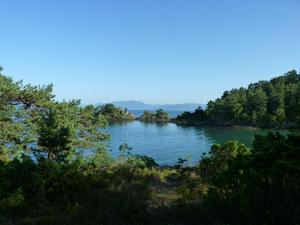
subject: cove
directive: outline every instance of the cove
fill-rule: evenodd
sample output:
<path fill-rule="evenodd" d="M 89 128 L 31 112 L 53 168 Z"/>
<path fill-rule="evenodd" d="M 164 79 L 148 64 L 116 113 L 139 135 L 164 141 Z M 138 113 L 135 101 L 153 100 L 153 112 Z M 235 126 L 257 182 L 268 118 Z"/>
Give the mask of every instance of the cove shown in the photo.
<path fill-rule="evenodd" d="M 229 140 L 238 140 L 250 148 L 256 134 L 265 135 L 271 130 L 248 130 L 241 128 L 208 127 L 199 127 L 183 126 L 172 123 L 145 123 L 137 121 L 133 121 L 131 122 L 113 123 L 108 126 L 107 130 L 111 136 L 111 141 L 109 141 L 109 149 L 113 157 L 117 157 L 119 154 L 119 146 L 124 143 L 127 143 L 132 148 L 131 152 L 134 154 L 145 155 L 153 158 L 158 163 L 161 165 L 173 165 L 177 163 L 179 157 L 188 159 L 191 165 L 198 162 L 202 154 L 209 151 L 212 145 L 219 142 L 220 144 Z"/>

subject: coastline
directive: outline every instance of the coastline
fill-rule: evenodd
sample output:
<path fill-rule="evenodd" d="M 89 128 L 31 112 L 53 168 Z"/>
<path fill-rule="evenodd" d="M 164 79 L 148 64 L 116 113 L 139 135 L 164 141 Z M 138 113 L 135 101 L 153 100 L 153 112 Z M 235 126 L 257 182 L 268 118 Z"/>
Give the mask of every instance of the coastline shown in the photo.
<path fill-rule="evenodd" d="M 261 126 L 256 126 L 245 124 L 239 124 L 230 122 L 224 123 L 219 123 L 208 121 L 194 122 L 196 121 L 179 121 L 174 119 L 169 121 L 172 123 L 174 123 L 179 125 L 194 126 L 201 126 L 218 127 L 231 128 L 247 130 L 253 130 L 251 131 L 260 130 L 275 130 L 273 131 L 279 130 L 283 130 L 294 129 L 295 125 L 287 124 L 289 125 L 283 124 L 277 125 L 271 126 L 273 125 Z"/>
<path fill-rule="evenodd" d="M 294 125 L 288 124 L 283 124 L 271 126 L 272 125 L 264 126 L 256 126 L 244 124 L 239 124 L 231 122 L 222 123 L 218 123 L 209 121 L 203 121 L 199 122 L 193 121 L 181 121 L 174 119 L 176 118 L 171 118 L 168 120 L 161 120 L 157 119 L 149 120 L 142 119 L 141 117 L 134 117 L 136 118 L 125 120 L 119 120 L 109 121 L 109 123 L 128 122 L 138 121 L 144 123 L 173 123 L 178 125 L 187 126 L 203 126 L 212 127 L 231 128 L 245 130 L 253 131 L 264 130 L 271 130 L 275 131 L 284 130 L 293 130 Z"/>

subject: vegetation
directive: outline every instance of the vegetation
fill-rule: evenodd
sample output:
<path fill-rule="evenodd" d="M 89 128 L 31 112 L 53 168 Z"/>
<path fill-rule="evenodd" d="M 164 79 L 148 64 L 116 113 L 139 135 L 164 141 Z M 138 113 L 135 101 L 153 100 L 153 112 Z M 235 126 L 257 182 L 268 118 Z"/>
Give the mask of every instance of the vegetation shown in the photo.
<path fill-rule="evenodd" d="M 249 151 L 239 147 L 231 150 L 233 153 L 229 158 L 225 158 L 226 163 L 224 167 L 221 153 L 222 164 L 215 164 L 214 160 L 220 157 L 218 153 L 213 153 L 208 160 L 208 166 L 212 165 L 214 170 L 216 165 L 221 167 L 214 175 L 207 195 L 205 199 L 209 211 L 215 210 L 214 220 L 225 221 L 229 224 L 299 224 L 300 220 L 299 213 L 300 207 L 299 203 L 300 197 L 299 193 L 300 187 L 300 166 L 299 162 L 300 156 L 300 136 L 292 135 L 287 138 L 279 134 L 270 133 L 268 136 L 257 136 L 253 144 L 253 149 Z"/>
<path fill-rule="evenodd" d="M 222 96 L 214 101 L 209 101 L 206 108 L 205 113 L 201 111 L 197 110 L 193 113 L 185 113 L 176 119 L 177 122 L 186 123 L 202 123 L 220 125 L 246 125 L 262 127 L 271 127 L 276 128 L 285 127 L 295 127 L 300 121 L 300 75 L 294 69 L 284 75 L 274 78 L 269 81 L 261 81 L 257 83 L 251 84 L 246 88 L 233 89 L 230 91 L 225 91 Z"/>
<path fill-rule="evenodd" d="M 101 114 L 105 117 L 107 121 L 111 122 L 126 121 L 130 121 L 135 119 L 134 115 L 133 114 L 128 112 L 126 108 L 124 109 L 116 107 L 112 104 L 106 104 L 102 106 L 101 105 L 100 110 Z"/>
<path fill-rule="evenodd" d="M 168 122 L 170 119 L 170 117 L 168 113 L 163 111 L 161 108 L 154 113 L 148 111 L 144 111 L 143 115 L 138 119 L 145 122 Z"/>
<path fill-rule="evenodd" d="M 106 121 L 98 109 L 91 105 L 80 107 L 80 101 L 76 100 L 60 102 L 55 101 L 51 85 L 47 86 L 39 86 L 25 85 L 21 82 L 15 82 L 10 78 L 0 74 L 0 123 L 1 127 L 0 136 L 0 156 L 5 155 L 10 158 L 14 158 L 23 154 L 33 154 L 37 157 L 47 156 L 47 158 L 60 161 L 69 160 L 76 156 L 82 155 L 85 150 L 96 152 L 104 149 L 103 141 L 109 138 L 108 134 L 100 132 L 99 128 L 106 127 Z"/>
<path fill-rule="evenodd" d="M 232 225 L 275 224 L 300 225 L 300 136 L 295 133 L 285 137 L 278 133 L 271 133 L 266 136 L 256 136 L 251 149 L 236 141 L 230 141 L 221 145 L 214 145 L 208 154 L 204 154 L 197 165 L 188 167 L 185 159 L 179 159 L 177 166 L 160 168 L 150 157 L 132 155 L 130 147 L 126 144 L 120 145 L 121 156 L 117 159 L 110 158 L 106 151 L 105 141 L 110 137 L 99 129 L 106 126 L 105 118 L 98 107 L 90 106 L 81 107 L 79 101 L 56 102 L 52 93 L 52 86 L 39 86 L 25 85 L 21 82 L 15 82 L 10 78 L 0 74 L 0 171 L 0 224 L 11 225 L 66 225 L 70 224 L 90 225 L 94 224 L 115 225 L 141 225 L 146 224 L 171 225 L 228 224 Z"/>
<path fill-rule="evenodd" d="M 175 120 L 176 122 L 180 123 L 191 124 L 189 123 L 200 122 L 198 123 L 205 122 L 207 118 L 207 116 L 205 110 L 204 110 L 200 107 L 199 107 L 193 112 L 184 112 L 180 115 L 177 116 Z"/>
<path fill-rule="evenodd" d="M 26 156 L 9 161 L 0 161 L 0 216 L 3 224 L 152 224 L 250 224 L 299 224 L 300 220 L 299 216 L 300 186 L 299 150 L 300 136 L 285 137 L 278 134 L 270 134 L 266 137 L 262 136 L 257 136 L 252 149 L 248 149 L 238 142 L 229 142 L 222 145 L 215 145 L 208 155 L 204 155 L 199 164 L 191 168 L 182 166 L 171 168 L 160 168 L 147 163 L 141 158 L 130 156 L 125 159 L 114 161 L 104 164 L 86 160 L 76 160 L 66 163 L 59 162 L 43 158 L 36 162 Z"/>
<path fill-rule="evenodd" d="M 177 192 L 180 196 L 176 201 L 166 207 L 160 206 L 157 218 L 163 218 L 170 224 L 226 224 L 237 225 L 244 224 L 248 225 L 253 224 L 287 224 L 294 225 L 300 223 L 300 194 L 300 135 L 291 135 L 286 137 L 277 133 L 271 133 L 266 136 L 256 136 L 252 149 L 248 149 L 243 145 L 235 141 L 231 141 L 221 145 L 216 145 L 212 147 L 211 151 L 203 156 L 198 165 L 192 168 L 183 168 L 177 176 L 176 185 Z"/>

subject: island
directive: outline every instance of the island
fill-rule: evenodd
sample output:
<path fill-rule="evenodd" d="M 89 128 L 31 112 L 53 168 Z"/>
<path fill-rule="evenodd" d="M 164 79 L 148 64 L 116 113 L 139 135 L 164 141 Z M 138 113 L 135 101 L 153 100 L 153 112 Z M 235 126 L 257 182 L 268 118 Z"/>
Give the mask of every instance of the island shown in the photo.
<path fill-rule="evenodd" d="M 128 121 L 132 121 L 135 119 L 135 115 L 132 113 L 128 112 L 126 108 L 124 109 L 117 107 L 113 104 L 106 104 L 102 106 L 100 106 L 100 112 L 105 118 L 108 122 L 113 122 Z"/>
<path fill-rule="evenodd" d="M 161 109 L 160 109 L 155 112 L 144 111 L 143 115 L 140 117 L 136 119 L 143 122 L 168 122 L 170 121 L 170 117 L 169 114 Z"/>

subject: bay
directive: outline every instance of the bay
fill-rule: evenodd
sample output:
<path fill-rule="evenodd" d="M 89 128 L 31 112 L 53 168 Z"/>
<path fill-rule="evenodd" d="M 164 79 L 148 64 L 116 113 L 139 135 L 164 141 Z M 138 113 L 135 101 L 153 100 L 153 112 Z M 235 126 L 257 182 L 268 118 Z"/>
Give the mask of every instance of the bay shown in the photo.
<path fill-rule="evenodd" d="M 179 157 L 188 159 L 190 164 L 194 164 L 199 161 L 202 153 L 208 152 L 213 144 L 218 143 L 223 143 L 229 140 L 237 140 L 245 144 L 246 146 L 251 147 L 255 135 L 259 134 L 263 135 L 268 133 L 268 130 L 252 130 L 232 128 L 216 127 L 199 127 L 183 126 L 172 123 L 145 123 L 138 121 L 134 121 L 128 122 L 110 124 L 107 130 L 111 136 L 111 140 L 109 143 L 109 149 L 113 157 L 116 157 L 120 154 L 119 149 L 119 145 L 126 143 L 132 148 L 132 154 L 145 155 L 153 158 L 158 163 L 161 165 L 173 165 L 177 163 Z"/>

